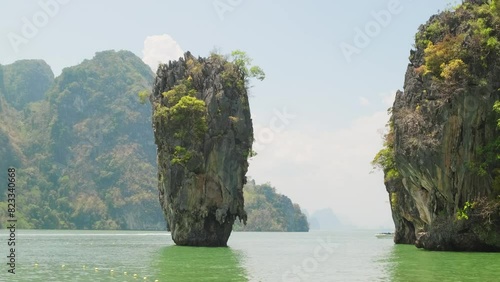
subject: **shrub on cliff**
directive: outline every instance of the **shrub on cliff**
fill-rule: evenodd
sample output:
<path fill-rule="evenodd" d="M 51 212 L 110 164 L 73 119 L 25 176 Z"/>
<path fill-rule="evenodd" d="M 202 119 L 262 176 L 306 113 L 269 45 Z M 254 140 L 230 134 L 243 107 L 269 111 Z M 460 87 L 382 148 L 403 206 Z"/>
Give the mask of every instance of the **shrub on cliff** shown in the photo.
<path fill-rule="evenodd" d="M 374 168 L 382 169 L 384 173 L 386 182 L 400 177 L 399 172 L 396 167 L 395 159 L 394 144 L 394 134 L 393 127 L 390 122 L 388 126 L 390 131 L 384 136 L 384 146 L 376 155 L 372 161 L 371 165 L 372 164 Z"/>
<path fill-rule="evenodd" d="M 220 60 L 223 58 L 225 71 L 221 74 L 226 87 L 235 87 L 241 90 L 246 86 L 244 85 L 249 85 L 249 78 L 255 78 L 261 81 L 265 79 L 265 72 L 258 66 L 252 64 L 252 59 L 244 52 L 240 50 L 234 50 L 230 56 L 223 57 L 217 53 L 212 53 L 210 58 L 215 58 L 216 60 Z"/>

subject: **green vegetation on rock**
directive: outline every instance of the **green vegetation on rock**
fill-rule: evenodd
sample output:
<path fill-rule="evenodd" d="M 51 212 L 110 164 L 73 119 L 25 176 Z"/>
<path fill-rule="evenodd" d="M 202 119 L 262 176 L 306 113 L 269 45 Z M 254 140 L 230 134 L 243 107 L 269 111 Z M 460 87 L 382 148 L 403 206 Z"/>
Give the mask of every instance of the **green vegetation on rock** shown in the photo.
<path fill-rule="evenodd" d="M 222 74 L 222 78 L 226 87 L 235 87 L 242 91 L 249 83 L 249 78 L 255 78 L 261 81 L 265 79 L 265 72 L 258 66 L 252 64 L 252 60 L 244 51 L 238 50 L 234 50 L 230 56 L 223 56 L 213 51 L 210 57 L 211 59 L 219 62 L 223 62 L 224 66 L 224 70 Z"/>
<path fill-rule="evenodd" d="M 484 74 L 492 67 L 487 64 L 493 61 L 493 57 L 500 51 L 499 34 L 498 30 L 495 26 L 499 23 L 499 16 L 497 12 L 496 1 L 482 4 L 474 4 L 466 0 L 463 5 L 458 6 L 454 11 L 446 11 L 438 16 L 433 17 L 429 23 L 422 27 L 416 36 L 416 48 L 424 50 L 424 64 L 416 68 L 417 72 L 423 75 L 431 74 L 437 80 L 443 80 L 454 85 L 463 85 L 469 83 L 478 83 L 484 78 Z"/>
<path fill-rule="evenodd" d="M 244 52 L 240 50 L 236 50 L 231 53 L 232 61 L 238 68 L 239 70 L 243 75 L 244 79 L 251 78 L 256 78 L 261 81 L 265 79 L 265 74 L 263 70 L 258 66 L 254 65 L 252 65 L 252 59 L 248 57 L 248 55 Z"/>
<path fill-rule="evenodd" d="M 389 124 L 389 132 L 385 135 L 384 140 L 384 147 L 377 153 L 372 162 L 372 165 L 376 168 L 382 169 L 385 175 L 385 182 L 396 179 L 400 177 L 399 173 L 396 167 L 394 147 L 394 135 L 393 128 L 392 124 Z"/>
<path fill-rule="evenodd" d="M 189 96 L 185 96 L 180 99 L 178 103 L 171 107 L 169 112 L 170 120 L 172 127 L 177 129 L 174 137 L 181 139 L 186 139 L 199 140 L 203 138 L 208 129 L 206 119 L 206 109 L 205 102 L 194 97 Z"/>

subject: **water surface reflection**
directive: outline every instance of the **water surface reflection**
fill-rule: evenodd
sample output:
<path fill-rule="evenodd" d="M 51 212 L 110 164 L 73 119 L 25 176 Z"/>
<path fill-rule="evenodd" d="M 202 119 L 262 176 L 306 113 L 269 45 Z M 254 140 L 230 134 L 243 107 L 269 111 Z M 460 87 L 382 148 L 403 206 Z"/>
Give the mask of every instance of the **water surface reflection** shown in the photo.
<path fill-rule="evenodd" d="M 438 281 L 442 282 L 447 281 L 499 281 L 500 273 L 500 254 L 494 253 L 476 253 L 442 252 L 432 252 L 418 249 L 410 245 L 395 245 L 393 248 L 389 265 L 391 276 L 391 281 Z"/>
<path fill-rule="evenodd" d="M 189 247 L 177 246 L 173 245 L 161 249 L 158 254 L 158 258 L 154 260 L 154 267 L 157 273 L 155 276 L 162 281 L 248 281 L 248 275 L 242 264 L 244 257 L 242 252 L 229 248 L 231 247 L 221 248 Z"/>

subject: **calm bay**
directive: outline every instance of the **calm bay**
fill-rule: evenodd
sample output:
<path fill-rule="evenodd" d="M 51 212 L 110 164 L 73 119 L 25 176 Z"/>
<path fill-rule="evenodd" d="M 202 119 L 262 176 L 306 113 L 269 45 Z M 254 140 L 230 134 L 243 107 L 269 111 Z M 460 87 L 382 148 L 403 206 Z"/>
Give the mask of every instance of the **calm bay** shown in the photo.
<path fill-rule="evenodd" d="M 200 248 L 175 246 L 168 232 L 122 231 L 86 231 L 18 230 L 16 240 L 16 275 L 9 274 L 6 257 L 8 249 L 6 239 L 0 249 L 3 260 L 0 281 L 212 281 L 500 281 L 500 253 L 460 253 L 423 251 L 412 246 L 396 245 L 389 239 L 377 239 L 374 235 L 378 230 L 358 231 L 291 233 L 273 233 L 233 232 L 226 248 Z M 1 238 L 7 238 L 8 234 L 4 229 L 0 234 Z"/>

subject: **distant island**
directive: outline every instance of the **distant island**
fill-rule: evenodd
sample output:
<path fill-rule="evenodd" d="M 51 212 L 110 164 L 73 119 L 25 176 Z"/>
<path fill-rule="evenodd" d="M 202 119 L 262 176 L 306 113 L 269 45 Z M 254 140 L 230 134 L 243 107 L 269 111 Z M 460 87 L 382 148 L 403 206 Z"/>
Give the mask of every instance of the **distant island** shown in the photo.
<path fill-rule="evenodd" d="M 335 214 L 331 208 L 326 208 L 315 211 L 310 216 L 309 214 L 308 219 L 311 230 L 343 230 L 352 229 L 355 227 L 343 223 Z"/>

